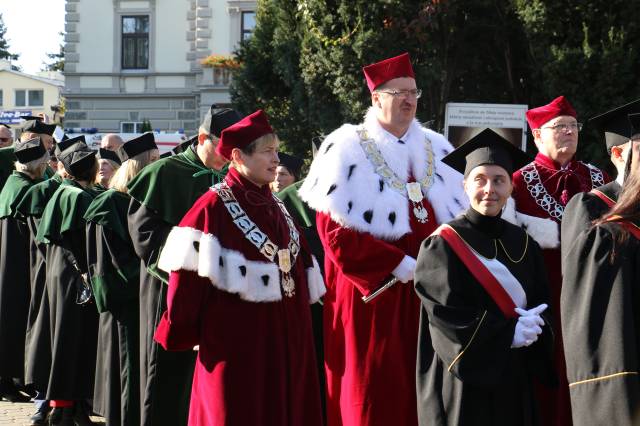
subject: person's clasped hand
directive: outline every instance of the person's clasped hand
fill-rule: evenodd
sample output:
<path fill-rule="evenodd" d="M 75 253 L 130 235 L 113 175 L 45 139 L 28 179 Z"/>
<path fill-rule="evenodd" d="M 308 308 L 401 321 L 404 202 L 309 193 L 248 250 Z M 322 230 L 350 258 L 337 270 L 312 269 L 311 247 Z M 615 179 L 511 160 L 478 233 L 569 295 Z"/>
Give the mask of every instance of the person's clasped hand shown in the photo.
<path fill-rule="evenodd" d="M 542 327 L 546 324 L 541 316 L 542 312 L 547 309 L 548 305 L 546 304 L 541 304 L 529 310 L 527 310 L 520 308 L 515 308 L 515 312 L 520 315 L 517 322 L 511 347 L 514 348 L 518 348 L 530 345 L 537 341 L 538 337 L 542 332 Z"/>

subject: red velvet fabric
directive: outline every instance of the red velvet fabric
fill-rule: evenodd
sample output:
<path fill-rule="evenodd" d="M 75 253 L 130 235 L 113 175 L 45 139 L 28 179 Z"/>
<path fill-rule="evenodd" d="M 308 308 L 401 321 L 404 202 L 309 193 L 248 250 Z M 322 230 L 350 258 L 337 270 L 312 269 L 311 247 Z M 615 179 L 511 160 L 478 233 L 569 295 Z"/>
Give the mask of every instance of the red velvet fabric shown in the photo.
<path fill-rule="evenodd" d="M 541 127 L 549 121 L 559 116 L 568 116 L 577 117 L 576 112 L 569 102 L 564 96 L 559 96 L 548 104 L 543 106 L 531 109 L 526 112 L 526 116 L 530 129 L 537 129 Z"/>
<path fill-rule="evenodd" d="M 199 344 L 199 351 L 193 381 L 188 425 L 197 426 L 238 425 L 322 425 L 320 395 L 310 317 L 309 298 L 305 267 L 311 266 L 311 259 L 304 244 L 303 250 L 296 260 L 292 273 L 296 283 L 295 294 L 292 298 L 284 296 L 281 301 L 255 303 L 242 300 L 238 296 L 215 288 L 208 278 L 199 277 L 195 272 L 182 270 L 171 273 L 168 292 L 168 307 L 156 331 L 155 340 L 168 350 L 187 350 Z M 249 260 L 266 261 L 254 245 L 249 242 L 235 226 L 222 202 L 212 190 L 200 197 L 178 226 L 195 228 L 216 235 L 222 247 L 240 252 Z M 286 245 L 289 240 L 289 232 L 281 212 L 271 197 L 268 187 L 258 188 L 242 177 L 232 168 L 225 179 L 242 207 L 263 232 L 277 245 Z"/>
<path fill-rule="evenodd" d="M 540 385 L 537 386 L 537 396 L 541 407 L 542 415 L 541 424 L 552 426 L 566 426 L 572 424 L 571 411 L 561 328 L 560 305 L 560 296 L 562 283 L 560 247 L 552 249 L 542 249 L 548 276 L 551 307 L 554 318 L 553 326 L 555 339 L 554 356 L 554 362 L 559 381 L 559 387 L 555 389 L 544 388 Z M 542 183 L 549 194 L 557 201 L 564 206 L 572 196 L 580 192 L 586 192 L 592 190 L 592 183 L 589 168 L 579 161 L 573 160 L 564 168 L 544 155 L 539 153 L 534 160 Z M 514 196 L 517 212 L 536 217 L 551 219 L 558 223 L 558 236 L 560 235 L 559 228 L 559 221 L 551 216 L 539 206 L 529 192 L 522 176 L 522 170 L 517 170 L 513 176 Z M 605 184 L 610 181 L 609 176 L 603 172 Z"/>
<path fill-rule="evenodd" d="M 403 54 L 390 58 L 384 60 L 364 67 L 363 70 L 369 90 L 372 92 L 375 88 L 388 81 L 396 78 L 405 77 L 415 78 L 415 76 L 408 53 L 403 53 Z"/>
<path fill-rule="evenodd" d="M 260 137 L 270 133 L 274 133 L 268 121 L 267 116 L 262 110 L 258 110 L 234 124 L 223 130 L 218 144 L 216 148 L 216 153 L 227 159 L 231 159 L 231 151 L 235 148 L 243 149 Z"/>
<path fill-rule="evenodd" d="M 391 272 L 406 255 L 416 258 L 421 242 L 438 227 L 432 207 L 426 201 L 422 201 L 430 216 L 426 224 L 420 224 L 410 212 L 412 232 L 395 241 L 384 241 L 369 234 L 359 232 L 340 226 L 324 213 L 317 213 L 317 226 L 319 235 L 325 250 L 325 267 L 327 290 L 324 300 L 325 364 L 327 379 L 327 425 L 332 426 L 417 425 L 417 412 L 415 372 L 420 303 L 413 289 L 413 283 L 398 283 L 366 305 L 360 298 L 369 294 L 391 277 Z"/>

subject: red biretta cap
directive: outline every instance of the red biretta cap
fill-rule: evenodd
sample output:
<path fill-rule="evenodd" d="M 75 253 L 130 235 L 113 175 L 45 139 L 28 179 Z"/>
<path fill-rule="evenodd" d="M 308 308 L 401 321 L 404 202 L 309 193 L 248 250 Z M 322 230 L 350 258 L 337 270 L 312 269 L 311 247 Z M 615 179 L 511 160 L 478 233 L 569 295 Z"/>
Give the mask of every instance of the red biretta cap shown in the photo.
<path fill-rule="evenodd" d="M 233 148 L 243 149 L 260 137 L 274 132 L 272 128 L 268 122 L 266 114 L 262 110 L 258 110 L 234 124 L 223 130 L 218 144 L 216 148 L 216 153 L 230 160 Z"/>
<path fill-rule="evenodd" d="M 363 70 L 369 89 L 372 93 L 375 88 L 388 81 L 397 78 L 406 77 L 415 78 L 415 77 L 408 52 L 364 67 Z"/>
<path fill-rule="evenodd" d="M 526 116 L 530 129 L 538 129 L 549 121 L 559 116 L 571 116 L 575 118 L 577 117 L 576 112 L 564 96 L 559 96 L 548 104 L 537 108 L 531 109 L 526 112 Z"/>

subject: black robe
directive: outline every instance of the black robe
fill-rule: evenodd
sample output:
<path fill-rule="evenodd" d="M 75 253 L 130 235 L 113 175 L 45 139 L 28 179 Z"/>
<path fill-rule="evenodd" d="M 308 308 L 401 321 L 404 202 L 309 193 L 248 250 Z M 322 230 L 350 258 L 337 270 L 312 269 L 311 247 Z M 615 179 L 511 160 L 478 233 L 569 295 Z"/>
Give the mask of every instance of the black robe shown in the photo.
<path fill-rule="evenodd" d="M 36 241 L 37 231 L 42 214 L 48 202 L 60 185 L 62 178 L 57 174 L 52 178 L 39 183 L 33 186 L 27 191 L 17 207 L 17 217 L 28 225 L 30 236 L 30 272 L 31 292 L 25 340 L 25 383 L 34 385 L 35 389 L 46 389 L 48 381 L 51 359 L 51 347 L 48 298 L 42 297 L 44 293 L 46 274 L 46 245 Z"/>
<path fill-rule="evenodd" d="M 86 225 L 83 216 L 93 198 L 93 193 L 71 180 L 64 180 L 45 208 L 38 230 L 37 241 L 47 244 L 46 261 L 46 281 L 44 297 L 48 298 L 50 313 L 49 317 L 51 334 L 51 367 L 46 392 L 46 399 L 82 400 L 92 398 L 94 381 L 98 320 L 98 314 L 94 303 L 80 305 L 76 304 L 77 290 L 83 283 L 82 273 L 87 273 L 86 254 Z"/>
<path fill-rule="evenodd" d="M 13 145 L 8 147 L 0 148 L 0 189 L 1 191 L 5 183 L 8 178 L 12 173 L 15 168 L 13 163 L 17 160 L 14 154 L 14 149 Z"/>
<path fill-rule="evenodd" d="M 599 425 L 631 426 L 640 424 L 640 288 L 640 241 L 628 233 L 623 232 L 619 224 L 609 223 L 599 225 L 580 235 L 565 257 L 564 274 L 561 302 L 562 327 L 574 424 L 582 426 Z M 622 243 L 616 240 L 624 234 L 627 238 Z M 615 259 L 610 257 L 615 252 Z"/>
<path fill-rule="evenodd" d="M 593 221 L 599 218 L 610 210 L 609 206 L 598 196 L 590 192 L 584 192 L 575 194 L 567 204 L 565 208 L 561 225 L 561 247 L 562 259 L 570 249 L 572 244 L 576 241 L 581 232 L 586 232 L 591 226 Z M 595 189 L 602 193 L 616 203 L 622 189 L 621 185 L 617 181 L 612 181 Z"/>
<path fill-rule="evenodd" d="M 134 251 L 127 227 L 127 212 L 130 200 L 128 195 L 111 189 L 103 192 L 93 200 L 85 215 L 87 222 L 87 259 L 91 283 L 97 308 L 100 313 L 96 370 L 96 379 L 94 388 L 93 411 L 106 418 L 107 425 L 134 426 L 140 424 L 139 387 L 139 303 L 138 299 L 139 285 L 139 269 L 140 261 Z"/>
<path fill-rule="evenodd" d="M 419 420 L 420 425 L 503 425 L 522 426 L 538 424 L 539 419 L 534 400 L 532 380 L 536 377 L 545 383 L 553 383 L 551 355 L 552 336 L 548 312 L 542 313 L 546 323 L 537 341 L 528 347 L 511 349 L 517 319 L 507 319 L 497 305 L 441 236 L 432 236 L 424 241 L 417 259 L 415 286 L 422 303 L 417 368 L 417 393 Z M 512 259 L 518 260 L 525 249 L 526 234 L 522 229 L 499 218 L 486 217 L 470 209 L 465 214 L 448 223 L 478 252 L 488 258 L 493 258 L 497 249 L 493 238 L 500 238 Z M 527 296 L 527 310 L 548 301 L 546 275 L 540 247 L 529 237 L 524 259 L 518 263 L 509 262 L 502 248 L 498 249 L 497 258 L 520 282 Z"/>
<path fill-rule="evenodd" d="M 136 254 L 141 259 L 140 276 L 140 382 L 141 425 L 146 426 L 169 424 L 177 426 L 187 425 L 192 382 L 197 352 L 193 351 L 175 352 L 166 351 L 152 339 L 163 313 L 167 308 L 167 274 L 157 268 L 158 259 L 169 232 L 182 218 L 198 198 L 208 190 L 211 185 L 222 179 L 222 173 L 216 174 L 204 166 L 191 146 L 183 153 L 159 160 L 145 167 L 128 185 L 129 194 L 132 198 L 129 208 L 129 230 Z"/>
<path fill-rule="evenodd" d="M 27 224 L 15 218 L 17 205 L 29 188 L 38 182 L 23 173 L 14 171 L 8 178 L 0 194 L 0 377 L 4 379 L 18 378 L 22 383 L 24 379 L 24 350 L 27 321 L 31 291 L 29 280 L 29 230 Z"/>

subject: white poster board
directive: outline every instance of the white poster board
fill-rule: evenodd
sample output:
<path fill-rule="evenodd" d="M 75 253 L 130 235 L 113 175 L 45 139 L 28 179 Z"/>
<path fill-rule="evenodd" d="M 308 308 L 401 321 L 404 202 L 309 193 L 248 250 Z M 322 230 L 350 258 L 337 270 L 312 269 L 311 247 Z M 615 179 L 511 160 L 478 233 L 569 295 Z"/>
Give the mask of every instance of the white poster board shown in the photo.
<path fill-rule="evenodd" d="M 454 147 L 458 147 L 486 128 L 490 128 L 515 145 L 519 147 L 524 151 L 526 147 L 527 125 L 525 114 L 529 106 L 520 104 L 492 104 L 470 103 L 447 103 L 445 114 L 445 137 L 451 142 Z"/>

